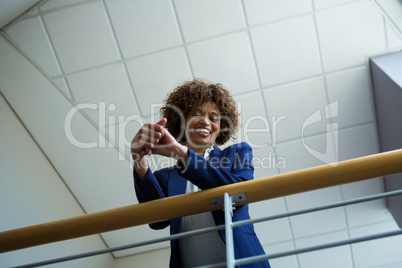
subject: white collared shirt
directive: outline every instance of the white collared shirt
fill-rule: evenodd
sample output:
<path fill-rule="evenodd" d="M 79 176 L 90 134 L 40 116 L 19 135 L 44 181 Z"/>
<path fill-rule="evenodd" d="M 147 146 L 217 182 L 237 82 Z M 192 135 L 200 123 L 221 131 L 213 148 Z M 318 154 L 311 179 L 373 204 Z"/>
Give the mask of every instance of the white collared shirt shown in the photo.
<path fill-rule="evenodd" d="M 179 244 L 182 266 L 186 268 L 205 265 L 222 262 L 226 261 L 226 251 L 224 242 L 220 236 L 218 231 L 211 232 L 194 236 L 186 237 L 179 240 Z M 215 223 L 211 212 L 197 214 L 183 217 L 181 221 L 180 232 L 192 231 L 197 229 L 215 226 Z M 186 193 L 201 191 L 198 187 L 189 181 L 187 181 Z M 210 154 L 214 148 L 214 146 L 212 146 L 205 151 L 204 156 L 205 159 L 209 160 Z"/>

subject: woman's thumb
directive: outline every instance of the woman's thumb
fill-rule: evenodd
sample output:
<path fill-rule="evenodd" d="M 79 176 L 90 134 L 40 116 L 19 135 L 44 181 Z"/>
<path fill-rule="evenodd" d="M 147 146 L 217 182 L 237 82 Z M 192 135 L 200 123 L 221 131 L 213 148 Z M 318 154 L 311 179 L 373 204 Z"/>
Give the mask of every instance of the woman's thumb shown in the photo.
<path fill-rule="evenodd" d="M 155 123 L 158 125 L 163 126 L 166 124 L 167 120 L 166 118 L 162 118 L 159 122 Z"/>

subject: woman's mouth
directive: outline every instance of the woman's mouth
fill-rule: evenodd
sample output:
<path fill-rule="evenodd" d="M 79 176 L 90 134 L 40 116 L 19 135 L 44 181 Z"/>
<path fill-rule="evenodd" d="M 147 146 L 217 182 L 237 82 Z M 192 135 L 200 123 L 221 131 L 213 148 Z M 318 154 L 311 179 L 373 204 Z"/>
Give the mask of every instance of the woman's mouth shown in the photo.
<path fill-rule="evenodd" d="M 196 128 L 195 131 L 198 135 L 203 137 L 207 137 L 211 134 L 211 130 L 210 130 L 206 128 Z"/>

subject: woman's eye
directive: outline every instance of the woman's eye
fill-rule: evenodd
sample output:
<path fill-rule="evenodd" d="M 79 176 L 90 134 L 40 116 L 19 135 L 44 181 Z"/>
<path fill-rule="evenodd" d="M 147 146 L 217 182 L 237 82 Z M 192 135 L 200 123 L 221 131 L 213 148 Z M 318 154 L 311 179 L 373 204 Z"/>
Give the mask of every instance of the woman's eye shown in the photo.
<path fill-rule="evenodd" d="M 218 117 L 214 117 L 210 118 L 211 121 L 216 122 L 219 120 Z"/>

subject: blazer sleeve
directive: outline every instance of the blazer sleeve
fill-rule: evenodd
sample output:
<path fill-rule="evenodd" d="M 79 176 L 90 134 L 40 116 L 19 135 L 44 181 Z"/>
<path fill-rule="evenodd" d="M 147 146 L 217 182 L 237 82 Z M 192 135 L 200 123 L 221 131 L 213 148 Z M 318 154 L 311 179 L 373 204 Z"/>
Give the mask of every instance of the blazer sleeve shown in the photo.
<path fill-rule="evenodd" d="M 212 159 L 209 161 L 189 149 L 189 160 L 186 166 L 182 165 L 179 169 L 182 176 L 202 189 L 207 189 L 229 184 L 250 180 L 254 179 L 254 168 L 252 162 L 253 160 L 252 149 L 248 144 L 243 142 L 229 149 L 232 152 L 225 153 L 218 159 Z"/>
<path fill-rule="evenodd" d="M 134 177 L 134 182 L 135 190 L 137 198 L 140 203 L 162 198 L 167 197 L 167 185 L 166 187 L 167 182 L 164 180 L 162 176 L 158 176 L 158 172 L 153 173 L 149 167 L 147 173 L 146 178 L 140 181 L 134 167 L 133 175 Z M 148 224 L 153 229 L 162 229 L 170 225 L 170 220 L 160 222 Z"/>

